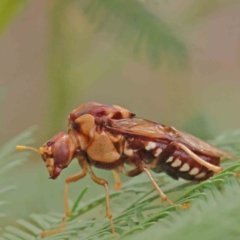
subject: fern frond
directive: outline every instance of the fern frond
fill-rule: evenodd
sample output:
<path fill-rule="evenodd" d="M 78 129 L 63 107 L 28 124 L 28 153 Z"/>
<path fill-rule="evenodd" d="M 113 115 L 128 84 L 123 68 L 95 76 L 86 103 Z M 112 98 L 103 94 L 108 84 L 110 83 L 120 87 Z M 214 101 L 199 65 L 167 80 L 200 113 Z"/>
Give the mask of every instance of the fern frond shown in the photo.
<path fill-rule="evenodd" d="M 32 144 L 33 142 L 32 131 L 33 133 L 34 128 L 32 128 L 27 130 L 15 137 L 5 144 L 0 148 L 0 179 L 4 174 L 8 172 L 13 168 L 21 164 L 25 161 L 27 160 L 28 153 L 27 152 L 23 154 L 17 153 L 15 149 L 15 146 L 20 142 L 27 145 Z M 12 185 L 11 186 L 0 186 L 0 197 L 2 195 L 1 194 L 5 194 L 10 191 L 15 189 L 16 187 Z M 1 185 L 3 184 L 3 181 L 1 181 Z M 0 204 L 1 207 L 4 204 Z"/>
<path fill-rule="evenodd" d="M 205 20 L 215 11 L 219 10 L 220 9 L 225 9 L 231 5 L 238 2 L 235 0 L 224 0 L 220 1 L 216 0 L 213 0 L 210 2 L 206 0 L 195 0 L 197 1 L 192 1 L 181 13 L 178 17 L 178 21 L 176 21 L 177 25 L 181 28 L 185 26 L 193 26 L 200 22 L 200 21 Z"/>
<path fill-rule="evenodd" d="M 110 191 L 111 203 L 111 208 L 116 232 L 119 236 L 119 239 L 135 239 L 139 240 L 148 238 L 153 239 L 159 239 L 159 236 L 164 239 L 216 239 L 224 239 L 228 236 L 233 239 L 240 234 L 238 226 L 239 218 L 238 214 L 239 210 L 240 183 L 234 172 L 240 171 L 240 161 L 225 161 L 226 166 L 225 170 L 210 179 L 199 184 L 193 183 L 187 183 L 183 180 L 176 181 L 167 176 L 163 173 L 159 174 L 153 174 L 162 190 L 178 205 L 186 203 L 191 203 L 190 208 L 186 210 L 182 210 L 175 206 L 170 206 L 166 203 L 162 203 L 158 195 L 145 175 L 134 178 L 125 183 L 122 191 L 118 192 Z M 113 239 L 108 219 L 103 219 L 105 212 L 105 195 L 103 194 L 90 201 L 84 203 L 84 196 L 87 192 L 87 188 L 84 188 L 75 202 L 72 208 L 73 215 L 69 219 L 66 227 L 62 232 L 45 238 L 46 240 L 65 239 L 77 239 L 86 240 L 99 239 L 104 240 Z M 11 239 L 7 234 L 11 234 L 19 238 L 30 239 L 40 239 L 38 234 L 44 230 L 58 227 L 61 223 L 63 215 L 58 213 L 40 214 L 34 214 L 30 215 L 27 219 L 17 221 L 18 227 L 14 227 L 10 226 L 6 227 L 2 236 L 3 239 Z M 213 142 L 219 145 L 235 150 L 240 142 L 240 131 L 228 133 L 216 138 Z"/>
<path fill-rule="evenodd" d="M 187 49 L 185 45 L 170 26 L 161 19 L 149 11 L 147 9 L 141 1 L 130 0 L 128 1 L 121 0 L 117 1 L 105 0 L 85 0 L 78 3 L 83 7 L 85 15 L 89 18 L 89 21 L 95 25 L 98 30 L 107 32 L 107 36 L 121 42 L 126 47 L 130 48 L 133 54 L 138 55 L 141 53 L 146 53 L 152 64 L 155 65 L 166 60 L 166 55 L 171 55 L 177 58 L 179 64 L 183 65 L 186 64 L 187 56 Z"/>
<path fill-rule="evenodd" d="M 238 226 L 240 206 L 239 207 L 240 187 L 239 180 L 232 176 L 223 178 L 222 189 L 219 190 L 212 182 L 208 182 L 201 190 L 205 194 L 195 199 L 190 209 L 186 211 L 181 211 L 173 212 L 163 220 L 161 219 L 151 227 L 132 236 L 119 239 L 139 239 L 139 240 L 148 238 L 154 240 L 159 238 L 159 236 L 164 239 L 184 239 L 188 240 L 193 239 L 197 240 L 204 239 L 239 239 L 240 231 Z"/>

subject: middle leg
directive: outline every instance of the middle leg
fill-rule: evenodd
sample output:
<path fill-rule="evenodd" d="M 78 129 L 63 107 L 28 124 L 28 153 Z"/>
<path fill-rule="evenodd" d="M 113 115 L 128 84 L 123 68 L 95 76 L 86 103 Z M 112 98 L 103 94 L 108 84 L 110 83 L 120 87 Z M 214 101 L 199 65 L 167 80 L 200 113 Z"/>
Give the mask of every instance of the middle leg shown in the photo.
<path fill-rule="evenodd" d="M 125 170 L 124 165 L 121 170 L 122 173 L 126 176 L 133 177 L 138 175 L 142 173 L 142 170 L 139 168 L 135 168 L 131 170 L 127 171 Z M 114 179 L 115 177 L 116 185 L 114 187 L 115 190 L 121 190 L 122 188 L 122 183 L 120 178 L 117 172 L 115 171 L 113 171 Z"/>
<path fill-rule="evenodd" d="M 117 172 L 113 170 L 113 173 L 116 184 L 114 185 L 114 189 L 118 191 L 122 189 L 122 182 Z"/>
<path fill-rule="evenodd" d="M 105 188 L 106 200 L 106 217 L 108 217 L 110 221 L 111 228 L 113 233 L 115 233 L 115 229 L 113 224 L 112 215 L 110 209 L 110 202 L 108 186 L 108 182 L 106 180 L 96 177 L 91 168 L 89 166 L 88 171 L 88 172 L 92 180 L 96 183 L 103 186 Z"/>

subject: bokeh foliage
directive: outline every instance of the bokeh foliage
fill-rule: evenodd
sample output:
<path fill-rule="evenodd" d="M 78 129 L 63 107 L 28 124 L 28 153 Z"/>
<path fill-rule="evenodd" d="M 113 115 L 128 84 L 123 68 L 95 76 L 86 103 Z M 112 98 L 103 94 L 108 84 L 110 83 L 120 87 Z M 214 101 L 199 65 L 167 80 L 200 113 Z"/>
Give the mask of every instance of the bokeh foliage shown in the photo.
<path fill-rule="evenodd" d="M 197 24 L 216 10 L 229 5 L 235 2 L 235 0 L 227 1 L 214 1 L 208 4 L 207 1 L 191 1 L 179 10 L 167 15 L 160 9 L 164 9 L 162 1 L 120 0 L 116 1 L 106 0 L 76 0 L 70 1 L 56 0 L 52 2 L 49 18 L 51 33 L 49 48 L 49 74 L 50 78 L 48 91 L 50 112 L 52 121 L 49 125 L 48 131 L 49 135 L 55 134 L 59 130 L 59 126 L 65 126 L 66 113 L 69 113 L 76 104 L 84 101 L 84 93 L 95 83 L 102 80 L 102 76 L 108 71 L 120 69 L 131 59 L 146 62 L 153 71 L 165 67 L 171 72 L 186 71 L 191 64 L 191 57 L 188 44 L 185 40 L 185 34 Z M 158 13 L 155 8 L 160 10 Z M 58 122 L 56 125 L 56 118 Z"/>
<path fill-rule="evenodd" d="M 94 82 L 98 80 L 104 72 L 113 67 L 121 68 L 124 63 L 130 58 L 135 58 L 146 57 L 154 68 L 160 64 L 173 64 L 182 67 L 187 65 L 188 52 L 186 45 L 170 26 L 162 19 L 152 13 L 144 6 L 142 2 L 133 0 L 127 1 L 122 0 L 116 1 L 103 0 L 71 1 L 57 0 L 51 9 L 50 20 L 52 32 L 50 44 L 51 51 L 49 69 L 51 78 L 49 92 L 51 96 L 51 101 L 52 119 L 65 119 L 66 109 L 70 109 L 71 102 L 81 102 L 81 93 Z M 53 133 L 57 131 L 52 122 L 50 131 Z M 96 45 L 90 53 L 89 46 Z M 98 50 L 102 46 L 104 54 Z"/>
<path fill-rule="evenodd" d="M 17 1 L 11 0 L 1 0 L 0 3 L 0 35 L 3 31 L 12 20 L 12 19 L 16 17 L 16 15 L 20 12 L 25 8 L 26 8 L 29 1 L 30 0 L 21 0 Z"/>

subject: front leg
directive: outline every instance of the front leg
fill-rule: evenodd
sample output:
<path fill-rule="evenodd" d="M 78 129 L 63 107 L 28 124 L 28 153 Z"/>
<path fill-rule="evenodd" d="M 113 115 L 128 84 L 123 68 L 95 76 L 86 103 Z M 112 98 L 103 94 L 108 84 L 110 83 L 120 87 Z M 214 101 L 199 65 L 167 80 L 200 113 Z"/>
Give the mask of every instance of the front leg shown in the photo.
<path fill-rule="evenodd" d="M 75 182 L 86 176 L 86 170 L 83 170 L 81 173 L 70 176 L 65 180 L 64 198 L 64 207 L 66 216 L 70 216 L 71 214 L 70 209 L 69 211 L 68 200 L 68 188 L 70 183 Z"/>
<path fill-rule="evenodd" d="M 70 217 L 71 213 L 69 209 L 68 202 L 68 187 L 70 183 L 75 182 L 79 180 L 84 177 L 85 177 L 86 173 L 87 173 L 86 170 L 83 170 L 82 172 L 68 177 L 65 181 L 64 194 L 64 202 L 65 216 L 64 216 L 62 224 L 58 228 L 51 230 L 42 232 L 41 235 L 41 237 L 44 237 L 48 235 L 52 235 L 59 232 L 66 227 L 66 223 L 69 215 Z"/>

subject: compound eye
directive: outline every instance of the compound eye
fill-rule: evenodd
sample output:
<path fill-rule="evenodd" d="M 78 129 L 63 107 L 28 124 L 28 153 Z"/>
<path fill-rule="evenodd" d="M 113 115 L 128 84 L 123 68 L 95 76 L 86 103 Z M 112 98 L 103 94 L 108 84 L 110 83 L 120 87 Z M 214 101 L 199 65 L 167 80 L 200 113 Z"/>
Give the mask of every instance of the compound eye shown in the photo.
<path fill-rule="evenodd" d="M 55 165 L 63 165 L 68 162 L 69 158 L 69 155 L 70 151 L 68 145 L 63 141 L 59 141 L 61 142 L 56 142 L 54 146 L 53 154 L 54 162 Z"/>
<path fill-rule="evenodd" d="M 49 146 L 53 145 L 54 142 L 52 141 L 48 141 L 46 144 L 46 146 L 51 147 Z"/>

